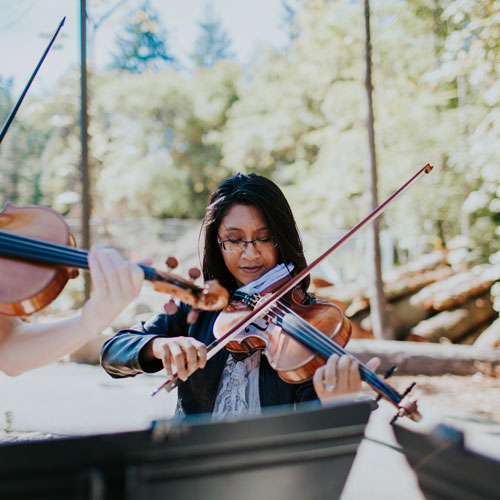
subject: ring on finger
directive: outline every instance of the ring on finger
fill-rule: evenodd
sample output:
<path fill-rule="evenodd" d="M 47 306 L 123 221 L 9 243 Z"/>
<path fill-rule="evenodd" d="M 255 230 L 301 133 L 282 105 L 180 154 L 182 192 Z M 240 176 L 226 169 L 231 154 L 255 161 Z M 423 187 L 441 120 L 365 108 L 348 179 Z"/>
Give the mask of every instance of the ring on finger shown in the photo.
<path fill-rule="evenodd" d="M 337 386 L 337 385 L 336 381 L 335 383 L 331 384 L 325 381 L 323 381 L 324 386 L 327 392 L 333 392 Z"/>

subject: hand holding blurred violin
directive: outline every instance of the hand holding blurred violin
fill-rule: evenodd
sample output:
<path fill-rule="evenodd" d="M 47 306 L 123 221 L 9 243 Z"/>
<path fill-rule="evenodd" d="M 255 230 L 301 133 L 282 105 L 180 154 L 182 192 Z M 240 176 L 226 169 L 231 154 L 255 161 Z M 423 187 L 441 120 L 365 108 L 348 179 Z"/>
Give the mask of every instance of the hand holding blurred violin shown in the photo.
<path fill-rule="evenodd" d="M 54 322 L 25 323 L 16 317 L 0 316 L 0 370 L 9 375 L 13 376 L 55 361 L 78 348 L 101 333 L 130 302 L 139 294 L 144 278 L 144 274 L 140 267 L 124 260 L 115 250 L 94 247 L 88 257 L 93 288 L 91 298 L 85 303 L 80 314 L 73 317 Z"/>
<path fill-rule="evenodd" d="M 17 375 L 27 370 L 39 367 L 54 361 L 78 348 L 104 330 L 116 317 L 139 293 L 144 279 L 152 280 L 156 289 L 200 308 L 222 308 L 227 302 L 227 291 L 214 282 L 202 288 L 196 286 L 192 280 L 187 280 L 168 272 L 157 271 L 144 263 L 134 264 L 123 259 L 116 250 L 94 247 L 91 252 L 70 246 L 72 239 L 64 219 L 53 210 L 43 207 L 16 207 L 8 204 L 0 214 L 0 370 L 10 375 Z M 31 314 L 44 308 L 54 300 L 63 289 L 68 279 L 76 277 L 78 268 L 90 270 L 93 289 L 91 297 L 86 303 L 78 316 L 53 323 L 23 323 L 17 317 Z M 195 278 L 196 273 L 192 272 L 190 277 Z M 166 307 L 173 307 L 171 302 Z"/>
<path fill-rule="evenodd" d="M 100 247 L 95 244 L 88 256 L 89 269 L 92 282 L 92 295 L 82 308 L 81 320 L 88 332 L 99 332 L 105 329 L 120 313 L 129 304 L 139 295 L 144 279 L 144 272 L 139 266 L 122 258 L 116 250 Z"/>
<path fill-rule="evenodd" d="M 72 246 L 73 240 L 66 223 L 60 214 L 46 207 L 16 207 L 8 203 L 0 215 L 0 315 L 13 316 L 22 316 L 31 314 L 44 308 L 58 296 L 69 279 L 74 278 L 78 273 L 77 269 L 89 269 L 88 251 Z M 220 310 L 227 304 L 228 292 L 215 281 L 209 282 L 203 287 L 196 286 L 194 281 L 185 279 L 172 273 L 158 270 L 139 263 L 146 280 L 153 282 L 155 289 L 172 296 L 196 308 L 208 310 Z M 109 254 L 106 260 L 111 264 L 114 260 Z M 100 279 L 102 273 L 96 271 L 96 278 Z M 114 254 L 115 265 L 118 261 L 118 255 Z M 114 293 L 115 289 L 109 288 L 109 293 Z M 121 264 L 124 270 L 128 268 L 125 264 Z"/>

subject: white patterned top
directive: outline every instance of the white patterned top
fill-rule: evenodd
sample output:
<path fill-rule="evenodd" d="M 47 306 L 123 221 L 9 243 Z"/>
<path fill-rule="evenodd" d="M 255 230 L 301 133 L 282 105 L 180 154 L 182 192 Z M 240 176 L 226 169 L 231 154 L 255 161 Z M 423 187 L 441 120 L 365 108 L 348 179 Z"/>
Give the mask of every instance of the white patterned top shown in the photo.
<path fill-rule="evenodd" d="M 217 421 L 228 418 L 254 414 L 259 414 L 261 410 L 259 388 L 259 371 L 261 355 L 259 351 L 241 361 L 237 361 L 230 355 L 227 360 L 222 376 L 211 419 Z"/>

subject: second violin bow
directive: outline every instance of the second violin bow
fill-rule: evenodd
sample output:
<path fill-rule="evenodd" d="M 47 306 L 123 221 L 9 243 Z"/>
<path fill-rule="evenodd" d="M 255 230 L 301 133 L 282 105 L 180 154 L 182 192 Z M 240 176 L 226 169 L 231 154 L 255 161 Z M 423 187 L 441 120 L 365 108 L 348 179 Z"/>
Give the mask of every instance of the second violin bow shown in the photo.
<path fill-rule="evenodd" d="M 37 73 L 54 42 L 66 19 L 66 15 L 61 21 L 55 33 L 49 43 L 39 62 L 30 78 L 19 99 L 9 115 L 0 133 L 0 143 L 1 143 L 22 102 L 30 87 Z"/>

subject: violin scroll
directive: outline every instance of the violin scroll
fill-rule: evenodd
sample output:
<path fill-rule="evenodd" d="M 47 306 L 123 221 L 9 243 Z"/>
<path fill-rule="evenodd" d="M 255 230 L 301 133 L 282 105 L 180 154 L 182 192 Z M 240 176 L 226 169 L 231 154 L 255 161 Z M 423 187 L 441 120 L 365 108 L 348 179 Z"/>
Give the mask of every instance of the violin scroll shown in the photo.
<path fill-rule="evenodd" d="M 197 309 L 208 310 L 219 310 L 224 308 L 227 304 L 229 300 L 229 292 L 224 288 L 215 280 L 207 281 L 202 287 L 198 287 L 192 280 L 188 280 L 172 273 L 156 270 L 153 282 L 155 291 L 167 294 Z M 175 310 L 166 304 L 169 310 L 175 312 Z"/>
<path fill-rule="evenodd" d="M 154 271 L 154 286 L 155 290 L 170 295 L 191 306 L 194 308 L 191 315 L 192 323 L 196 320 L 194 309 L 209 310 L 219 310 L 225 308 L 229 301 L 229 292 L 224 288 L 215 280 L 207 281 L 203 287 L 198 286 L 193 282 L 201 276 L 201 271 L 197 268 L 190 268 L 188 272 L 190 279 L 185 279 L 180 276 L 175 274 L 170 271 L 178 267 L 178 261 L 175 257 L 171 256 L 166 259 L 165 263 L 169 270 L 168 272 Z M 171 315 L 177 313 L 177 304 L 172 299 L 164 305 L 164 309 L 167 314 Z"/>

